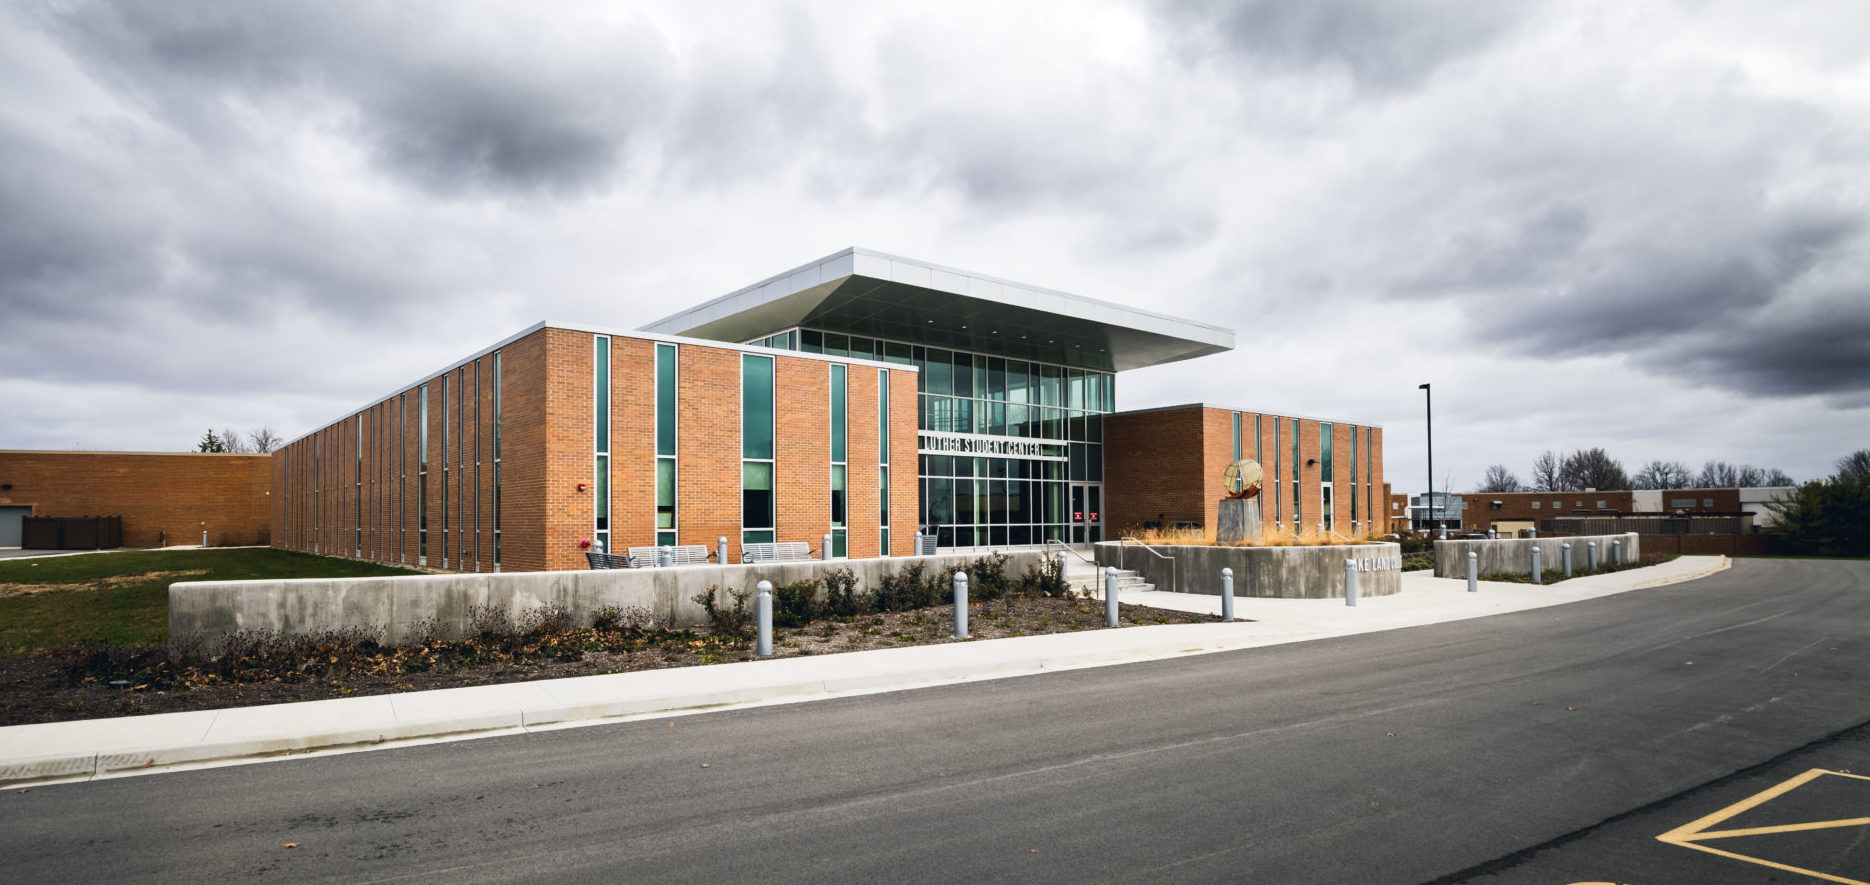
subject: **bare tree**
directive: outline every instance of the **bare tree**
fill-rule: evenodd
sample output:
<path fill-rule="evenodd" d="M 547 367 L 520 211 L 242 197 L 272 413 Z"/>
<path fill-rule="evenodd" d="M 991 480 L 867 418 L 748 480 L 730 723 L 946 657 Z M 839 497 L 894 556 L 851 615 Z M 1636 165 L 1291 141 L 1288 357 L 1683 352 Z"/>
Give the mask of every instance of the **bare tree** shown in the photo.
<path fill-rule="evenodd" d="M 219 433 L 226 453 L 249 453 L 250 449 L 242 436 L 230 428 L 225 428 Z"/>
<path fill-rule="evenodd" d="M 1531 491 L 1560 491 L 1560 460 L 1555 452 L 1549 450 L 1536 457 L 1533 463 L 1531 475 Z"/>
<path fill-rule="evenodd" d="M 278 434 L 268 426 L 263 426 L 248 432 L 246 439 L 249 447 L 252 452 L 265 454 L 273 452 L 282 441 Z"/>
<path fill-rule="evenodd" d="M 1762 484 L 1765 487 L 1791 487 L 1799 484 L 1789 475 L 1777 468 L 1772 468 L 1767 471 Z"/>
<path fill-rule="evenodd" d="M 1483 492 L 1517 492 L 1525 489 L 1516 475 L 1503 465 L 1497 464 L 1488 466 L 1481 485 L 1476 491 Z"/>
<path fill-rule="evenodd" d="M 1740 475 L 1738 468 L 1727 461 L 1706 461 L 1695 480 L 1696 488 L 1737 488 Z"/>
<path fill-rule="evenodd" d="M 1861 483 L 1870 482 L 1870 449 L 1861 449 L 1839 459 L 1837 466 L 1837 480 Z"/>
<path fill-rule="evenodd" d="M 1679 461 L 1651 460 L 1631 480 L 1633 488 L 1661 490 L 1687 488 L 1692 480 L 1693 474 L 1685 464 Z"/>
<path fill-rule="evenodd" d="M 1560 468 L 1561 483 L 1569 490 L 1595 489 L 1600 490 L 1622 490 L 1630 487 L 1630 482 L 1620 463 L 1608 455 L 1601 447 L 1575 451 L 1566 457 Z"/>

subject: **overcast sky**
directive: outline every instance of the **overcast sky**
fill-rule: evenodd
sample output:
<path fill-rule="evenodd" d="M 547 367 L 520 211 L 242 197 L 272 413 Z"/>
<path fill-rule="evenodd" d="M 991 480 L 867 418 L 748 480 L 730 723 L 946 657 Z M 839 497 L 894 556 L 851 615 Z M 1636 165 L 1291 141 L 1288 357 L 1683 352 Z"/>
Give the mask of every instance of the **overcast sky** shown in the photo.
<path fill-rule="evenodd" d="M 1524 475 L 1537 452 L 1603 445 L 1631 471 L 1649 459 L 1746 461 L 1812 479 L 1870 437 L 1870 5 L 1855 1 L 1541 3 L 1369 0 L 850 4 L 184 3 L 9 2 L 0 7 L 0 448 L 190 449 L 208 427 L 271 427 L 291 439 L 543 318 L 628 329 L 853 244 L 1229 326 L 1239 333 L 1236 353 L 1126 374 L 1117 387 L 1121 409 L 1191 401 L 1383 425 L 1396 490 L 1419 490 L 1424 478 L 1421 382 L 1434 383 L 1436 472 L 1466 490 L 1496 461 Z"/>

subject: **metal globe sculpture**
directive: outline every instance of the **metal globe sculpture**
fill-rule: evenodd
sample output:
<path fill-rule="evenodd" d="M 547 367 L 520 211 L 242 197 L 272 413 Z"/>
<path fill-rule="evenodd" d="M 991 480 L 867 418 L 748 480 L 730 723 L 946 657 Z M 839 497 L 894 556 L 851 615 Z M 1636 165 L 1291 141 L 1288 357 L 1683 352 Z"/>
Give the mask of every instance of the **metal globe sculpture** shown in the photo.
<path fill-rule="evenodd" d="M 1223 475 L 1223 486 L 1228 492 L 1228 499 L 1249 499 L 1257 497 L 1263 487 L 1263 472 L 1260 464 L 1252 459 L 1240 459 L 1228 465 Z"/>

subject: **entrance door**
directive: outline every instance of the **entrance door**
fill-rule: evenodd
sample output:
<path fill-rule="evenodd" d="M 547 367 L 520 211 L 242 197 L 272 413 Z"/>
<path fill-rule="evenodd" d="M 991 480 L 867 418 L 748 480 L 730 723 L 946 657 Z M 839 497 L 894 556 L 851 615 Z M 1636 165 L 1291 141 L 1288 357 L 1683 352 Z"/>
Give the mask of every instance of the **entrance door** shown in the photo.
<path fill-rule="evenodd" d="M 1070 492 L 1072 544 L 1080 545 L 1102 541 L 1102 527 L 1101 484 L 1072 483 Z"/>
<path fill-rule="evenodd" d="M 23 518 L 31 515 L 31 506 L 0 506 L 0 548 L 21 546 L 23 535 Z"/>

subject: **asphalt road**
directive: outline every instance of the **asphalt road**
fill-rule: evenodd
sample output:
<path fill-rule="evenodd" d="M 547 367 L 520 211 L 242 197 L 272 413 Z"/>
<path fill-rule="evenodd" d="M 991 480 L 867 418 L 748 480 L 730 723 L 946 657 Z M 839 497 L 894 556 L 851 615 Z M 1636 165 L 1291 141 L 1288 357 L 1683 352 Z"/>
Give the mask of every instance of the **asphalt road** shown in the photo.
<path fill-rule="evenodd" d="M 1654 839 L 1812 767 L 1870 770 L 1863 727 L 1870 719 L 1870 562 L 1752 561 L 1702 581 L 1492 618 L 1240 652 L 888 694 L 365 753 L 19 790 L 0 794 L 0 877 L 10 881 L 813 881 L 1680 882 L 1807 882 L 1803 876 Z M 1775 848 L 1783 862 L 1861 869 L 1868 855 L 1833 837 L 1819 848 Z M 1827 789 L 1787 816 L 1870 814 L 1848 789 Z"/>

